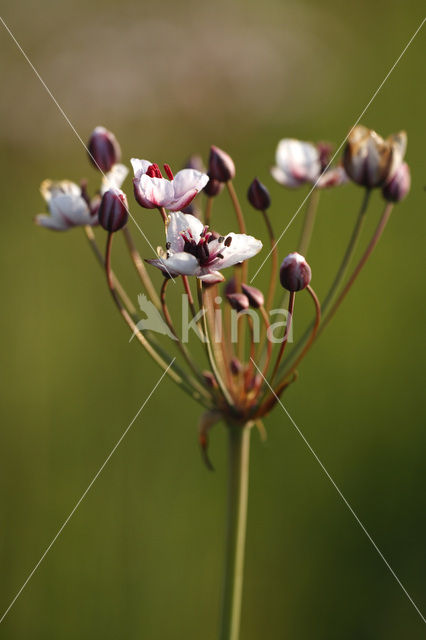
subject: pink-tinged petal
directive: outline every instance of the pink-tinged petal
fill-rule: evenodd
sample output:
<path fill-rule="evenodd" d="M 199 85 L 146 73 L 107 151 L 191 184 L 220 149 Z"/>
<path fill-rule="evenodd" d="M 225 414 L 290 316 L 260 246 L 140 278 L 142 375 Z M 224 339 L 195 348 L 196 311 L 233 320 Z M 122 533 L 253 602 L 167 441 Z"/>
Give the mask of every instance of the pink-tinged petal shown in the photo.
<path fill-rule="evenodd" d="M 175 199 L 179 199 L 186 194 L 186 193 L 195 189 L 198 192 L 203 189 L 209 180 L 209 178 L 206 174 L 193 169 L 183 169 L 177 173 L 173 181 L 174 193 Z"/>
<path fill-rule="evenodd" d="M 155 206 L 158 207 L 167 207 L 168 203 L 173 200 L 173 189 L 171 181 L 161 178 L 152 178 L 144 173 L 139 180 L 139 187 L 145 198 Z"/>
<path fill-rule="evenodd" d="M 212 284 L 217 284 L 224 281 L 225 279 L 223 275 L 220 272 L 216 271 L 209 271 L 211 272 L 204 273 L 201 275 L 196 274 L 198 278 L 204 282 L 205 284 L 214 285 Z"/>
<path fill-rule="evenodd" d="M 180 212 L 172 212 L 169 217 L 169 221 L 167 227 L 167 242 L 170 244 L 169 249 L 174 253 L 183 251 L 184 241 L 181 234 L 184 232 L 190 231 L 194 240 L 198 243 L 200 235 L 203 230 L 204 226 L 196 217 L 189 214 L 184 214 Z"/>
<path fill-rule="evenodd" d="M 149 161 L 143 159 L 131 158 L 130 162 L 131 162 L 134 173 L 134 176 L 145 174 L 148 168 L 152 163 Z"/>
<path fill-rule="evenodd" d="M 346 183 L 350 180 L 342 166 L 339 166 L 332 169 L 330 169 L 321 175 L 317 181 L 315 186 L 320 189 L 333 187 L 341 185 Z"/>
<path fill-rule="evenodd" d="M 153 177 L 152 178 L 146 174 L 143 174 L 139 177 L 135 177 L 133 180 L 135 198 L 142 207 L 149 208 L 164 207 L 168 208 L 168 204 L 173 200 L 173 190 L 172 183 L 166 179 Z"/>
<path fill-rule="evenodd" d="M 103 195 L 107 190 L 112 189 L 120 189 L 129 171 L 125 165 L 121 164 L 115 164 L 109 172 L 103 177 L 101 186 L 100 190 L 100 194 Z"/>
<path fill-rule="evenodd" d="M 277 166 L 271 168 L 270 172 L 273 178 L 280 184 L 286 187 L 291 188 L 296 188 L 302 185 L 304 183 L 290 176 Z"/>
<path fill-rule="evenodd" d="M 224 242 L 222 252 L 223 258 L 219 258 L 213 262 L 212 268 L 221 269 L 234 265 L 252 257 L 258 253 L 262 248 L 262 242 L 251 236 L 244 234 L 229 233 L 226 237 L 225 243 L 231 237 L 231 244 L 227 247 Z"/>
<path fill-rule="evenodd" d="M 149 209 L 153 209 L 158 206 L 153 203 L 147 198 L 145 193 L 140 187 L 140 178 L 135 177 L 133 180 L 134 194 L 136 201 L 143 207 Z"/>
<path fill-rule="evenodd" d="M 49 215 L 45 214 L 38 214 L 35 218 L 35 224 L 57 231 L 64 231 L 69 230 L 70 226 L 64 219 L 59 218 L 55 218 Z"/>
<path fill-rule="evenodd" d="M 197 189 L 193 189 L 193 190 L 186 193 L 178 199 L 171 200 L 167 205 L 165 205 L 168 210 L 173 211 L 177 211 L 185 209 L 192 201 L 198 193 Z"/>

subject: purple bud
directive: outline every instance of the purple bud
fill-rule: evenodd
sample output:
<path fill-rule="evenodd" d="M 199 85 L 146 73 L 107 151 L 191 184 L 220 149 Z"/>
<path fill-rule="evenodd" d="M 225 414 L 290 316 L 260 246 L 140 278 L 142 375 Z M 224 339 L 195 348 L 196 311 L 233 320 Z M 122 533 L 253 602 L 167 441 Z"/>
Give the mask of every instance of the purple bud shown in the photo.
<path fill-rule="evenodd" d="M 248 297 L 249 303 L 252 308 L 258 308 L 264 306 L 264 296 L 262 292 L 258 289 L 254 287 L 244 284 L 242 284 L 242 289 L 243 293 Z"/>
<path fill-rule="evenodd" d="M 270 207 L 271 201 L 269 193 L 266 187 L 256 177 L 252 182 L 248 190 L 247 196 L 250 203 L 256 210 L 264 211 Z"/>
<path fill-rule="evenodd" d="M 203 191 L 206 195 L 210 197 L 214 197 L 218 195 L 222 190 L 224 186 L 224 184 L 215 179 L 213 179 L 208 173 L 209 177 L 209 180 L 205 187 L 204 187 Z"/>
<path fill-rule="evenodd" d="M 407 163 L 403 163 L 396 171 L 390 180 L 384 186 L 382 190 L 383 197 L 390 202 L 400 202 L 409 192 L 411 184 L 411 176 L 409 167 Z"/>
<path fill-rule="evenodd" d="M 102 198 L 98 211 L 99 222 L 102 227 L 109 232 L 115 232 L 124 227 L 128 219 L 128 208 L 126 196 L 121 190 L 113 188 L 106 191 Z"/>
<path fill-rule="evenodd" d="M 216 379 L 212 372 L 206 370 L 202 372 L 203 377 L 206 383 L 209 388 L 217 388 L 217 384 Z"/>
<path fill-rule="evenodd" d="M 249 308 L 249 300 L 247 296 L 241 293 L 234 293 L 226 295 L 227 299 L 232 308 L 238 312 L 245 310 Z"/>
<path fill-rule="evenodd" d="M 230 294 L 233 294 L 237 292 L 235 277 L 231 277 L 226 283 L 224 289 L 224 295 L 227 296 Z"/>
<path fill-rule="evenodd" d="M 210 177 L 221 182 L 227 182 L 235 177 L 235 166 L 233 160 L 226 152 L 215 146 L 211 146 L 209 160 L 209 170 L 208 172 Z"/>
<path fill-rule="evenodd" d="M 118 142 L 113 133 L 103 127 L 99 126 L 94 129 L 90 137 L 88 144 L 89 158 L 93 165 L 102 172 L 106 173 L 110 171 L 114 164 L 120 161 L 121 155 L 121 150 Z"/>
<path fill-rule="evenodd" d="M 288 255 L 283 261 L 280 268 L 280 281 L 282 286 L 291 292 L 299 291 L 307 287 L 311 280 L 311 269 L 303 256 L 295 252 Z"/>
<path fill-rule="evenodd" d="M 235 357 L 233 357 L 230 362 L 230 368 L 233 375 L 238 375 L 243 369 L 243 367 L 240 361 Z"/>

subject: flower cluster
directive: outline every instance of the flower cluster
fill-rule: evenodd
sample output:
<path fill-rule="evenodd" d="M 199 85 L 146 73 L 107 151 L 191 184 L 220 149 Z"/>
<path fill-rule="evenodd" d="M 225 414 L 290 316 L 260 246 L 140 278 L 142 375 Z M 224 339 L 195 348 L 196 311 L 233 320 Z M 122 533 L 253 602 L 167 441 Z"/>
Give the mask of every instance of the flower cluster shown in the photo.
<path fill-rule="evenodd" d="M 60 232 L 78 226 L 82 227 L 97 258 L 105 270 L 107 284 L 116 307 L 138 341 L 169 377 L 206 409 L 200 423 L 200 442 L 206 463 L 208 431 L 221 418 L 231 425 L 263 427 L 261 420 L 274 406 L 284 389 L 297 378 L 298 366 L 338 308 L 375 247 L 389 218 L 393 203 L 401 201 L 410 189 L 410 170 L 405 162 L 406 134 L 402 132 L 385 139 L 360 124 L 350 132 L 340 162 L 331 167 L 332 146 L 326 143 L 314 143 L 287 138 L 279 142 L 271 174 L 280 185 L 293 189 L 307 186 L 310 196 L 298 248 L 284 256 L 280 265 L 279 250 L 270 214 L 271 200 L 267 187 L 256 177 L 248 187 L 248 202 L 264 219 L 268 240 L 269 283 L 266 295 L 250 284 L 247 261 L 261 252 L 263 242 L 246 233 L 246 222 L 233 182 L 237 171 L 230 155 L 217 147 L 211 146 L 207 170 L 198 156 L 192 156 L 183 169 L 174 174 L 168 164 L 160 165 L 144 159 L 132 158 L 134 198 L 141 208 L 160 212 L 159 221 L 164 230 L 164 246 L 158 249 L 156 258 L 142 259 L 129 229 L 129 203 L 121 188 L 129 170 L 120 162 L 121 150 L 115 136 L 103 127 L 97 127 L 90 136 L 88 147 L 90 162 L 102 173 L 98 191 L 90 198 L 85 180 L 80 185 L 67 181 L 44 180 L 40 188 L 50 213 L 36 216 L 37 224 Z M 311 284 L 312 270 L 305 257 L 310 241 L 319 194 L 325 189 L 352 182 L 365 188 L 360 211 L 343 260 L 324 300 L 320 303 Z M 111 268 L 112 239 L 117 232 L 122 233 L 143 288 L 140 299 L 148 302 L 158 321 L 167 328 L 157 332 L 170 337 L 182 356 L 182 364 L 170 364 L 172 358 L 157 336 L 146 328 L 131 299 Z M 205 347 L 205 364 L 195 361 L 186 340 L 178 332 L 167 303 L 167 290 L 170 280 L 181 281 L 185 300 L 192 317 L 193 339 L 200 339 Z M 385 204 L 383 215 L 359 262 L 350 275 L 346 277 L 360 236 L 372 189 L 381 189 Z M 307 291 L 313 305 L 313 320 L 298 341 L 290 346 L 296 296 Z M 235 212 L 237 232 L 220 233 L 212 224 L 213 210 L 219 209 L 218 198 L 226 189 Z M 99 224 L 107 233 L 105 256 L 100 249 L 93 228 Z M 279 323 L 270 322 L 274 312 L 283 314 L 286 319 Z M 280 298 L 276 290 L 278 282 L 282 286 Z M 138 225 L 143 225 L 143 216 L 139 216 Z M 202 212 L 200 193 L 204 199 Z M 160 277 L 158 288 L 154 283 Z"/>

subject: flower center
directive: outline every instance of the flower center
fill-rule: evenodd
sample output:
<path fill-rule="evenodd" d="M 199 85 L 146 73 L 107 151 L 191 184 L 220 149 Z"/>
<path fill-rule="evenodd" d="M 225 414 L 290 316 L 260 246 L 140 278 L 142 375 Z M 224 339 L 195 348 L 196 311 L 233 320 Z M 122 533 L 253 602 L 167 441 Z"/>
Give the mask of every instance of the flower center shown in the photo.
<path fill-rule="evenodd" d="M 180 233 L 185 243 L 183 250 L 185 252 L 195 256 L 202 267 L 210 265 L 217 259 L 222 259 L 224 250 L 229 247 L 232 241 L 232 237 L 216 236 L 218 235 L 208 230 L 208 226 L 205 226 L 200 235 L 200 238 L 198 242 L 195 240 L 190 229 Z M 215 246 L 215 250 L 212 251 L 210 246 L 208 245 L 217 238 L 217 243 Z"/>

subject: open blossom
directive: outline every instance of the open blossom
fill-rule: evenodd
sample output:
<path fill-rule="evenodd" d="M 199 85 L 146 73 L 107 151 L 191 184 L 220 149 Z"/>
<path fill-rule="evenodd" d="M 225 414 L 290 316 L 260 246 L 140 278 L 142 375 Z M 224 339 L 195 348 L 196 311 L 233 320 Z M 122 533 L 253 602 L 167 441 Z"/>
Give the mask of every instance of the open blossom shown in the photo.
<path fill-rule="evenodd" d="M 300 141 L 295 139 L 282 139 L 279 143 L 276 152 L 276 166 L 272 167 L 271 173 L 276 181 L 286 187 L 296 188 L 306 183 L 314 184 L 318 188 L 323 188 L 340 185 L 347 181 L 346 174 L 342 167 L 338 167 L 327 170 L 323 173 L 324 166 L 323 149 L 323 145 L 317 146 L 309 142 Z"/>
<path fill-rule="evenodd" d="M 193 215 L 176 212 L 170 214 L 167 229 L 166 253 L 157 259 L 146 261 L 162 270 L 165 275 L 170 275 L 174 277 L 180 275 L 193 275 L 207 283 L 221 282 L 224 278 L 218 271 L 241 262 L 258 254 L 262 247 L 262 242 L 249 235 L 230 233 L 226 236 L 219 236 L 209 231 L 207 227 Z"/>
<path fill-rule="evenodd" d="M 40 187 L 40 191 L 48 206 L 51 215 L 43 214 L 37 215 L 35 219 L 36 224 L 58 231 L 64 231 L 76 226 L 97 224 L 97 216 L 93 212 L 82 195 L 81 188 L 75 183 L 65 180 L 56 182 L 49 180 L 44 180 Z"/>
<path fill-rule="evenodd" d="M 194 169 L 183 169 L 173 176 L 169 166 L 163 165 L 168 178 L 164 178 L 157 164 L 153 164 L 147 160 L 132 158 L 131 161 L 134 172 L 134 179 L 133 179 L 135 198 L 142 207 L 150 209 L 163 207 L 171 211 L 178 211 L 188 206 L 198 192 L 202 190 L 210 179 L 206 174 Z"/>

